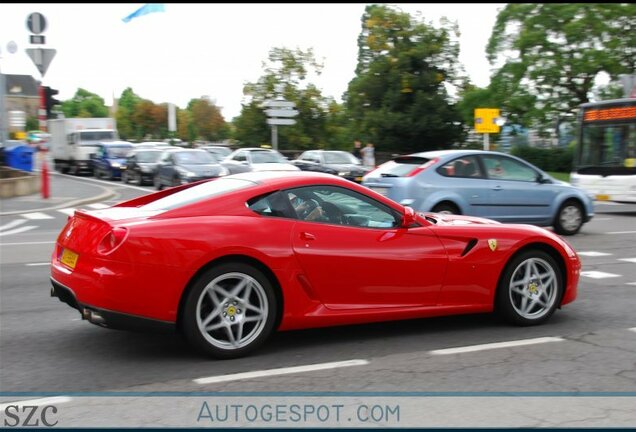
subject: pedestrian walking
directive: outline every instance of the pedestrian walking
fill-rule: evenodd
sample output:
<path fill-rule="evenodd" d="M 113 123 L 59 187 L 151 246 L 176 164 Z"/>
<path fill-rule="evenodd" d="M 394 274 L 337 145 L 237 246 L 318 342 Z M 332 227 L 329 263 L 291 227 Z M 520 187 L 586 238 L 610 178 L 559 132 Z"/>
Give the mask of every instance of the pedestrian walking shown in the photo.
<path fill-rule="evenodd" d="M 361 149 L 362 159 L 363 165 L 370 168 L 375 168 L 375 158 L 374 151 L 375 153 L 374 145 L 371 143 L 367 143 L 365 147 Z"/>

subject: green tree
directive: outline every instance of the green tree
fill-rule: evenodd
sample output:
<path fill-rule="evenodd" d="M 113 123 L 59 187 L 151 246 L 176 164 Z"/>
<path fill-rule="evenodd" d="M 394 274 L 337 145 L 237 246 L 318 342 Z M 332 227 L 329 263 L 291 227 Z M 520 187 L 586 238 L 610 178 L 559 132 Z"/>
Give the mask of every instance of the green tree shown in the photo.
<path fill-rule="evenodd" d="M 72 99 L 62 102 L 62 110 L 66 118 L 75 118 L 79 117 L 86 118 L 92 118 L 109 117 L 109 111 L 105 104 L 104 99 L 99 96 L 84 89 L 79 88 Z"/>
<path fill-rule="evenodd" d="M 222 115 L 220 110 L 210 98 L 206 97 L 202 97 L 198 99 L 192 99 L 187 106 L 190 113 L 190 118 L 191 130 L 196 138 L 211 141 L 218 141 L 227 138 L 228 131 L 225 120 Z"/>
<path fill-rule="evenodd" d="M 488 60 L 494 65 L 500 65 L 492 80 L 491 89 L 500 95 L 506 111 L 518 118 L 520 123 L 549 126 L 556 115 L 572 114 L 580 104 L 589 101 L 599 72 L 607 72 L 614 81 L 621 73 L 632 73 L 636 68 L 636 5 L 628 3 L 605 4 L 583 3 L 539 3 L 535 4 L 509 4 L 499 13 L 487 47 Z"/>
<path fill-rule="evenodd" d="M 143 137 L 139 131 L 133 119 L 137 106 L 142 99 L 133 92 L 132 88 L 128 87 L 122 93 L 117 102 L 116 120 L 117 124 L 118 132 L 121 138 L 125 140 L 132 139 L 139 140 Z"/>
<path fill-rule="evenodd" d="M 295 118 L 297 124 L 278 128 L 278 143 L 280 149 L 289 149 L 326 148 L 330 146 L 329 137 L 326 131 L 326 121 L 329 111 L 329 101 L 314 84 L 306 82 L 309 75 L 322 73 L 323 64 L 317 61 L 311 48 L 307 50 L 283 48 L 273 48 L 269 53 L 267 62 L 263 63 L 264 73 L 256 82 L 246 84 L 243 91 L 245 98 L 240 115 L 234 119 L 235 138 L 245 145 L 259 145 L 271 142 L 270 126 L 266 124 L 267 117 L 264 106 L 265 102 L 278 96 L 279 92 L 286 100 L 294 102 L 299 113 Z"/>
<path fill-rule="evenodd" d="M 356 75 L 350 83 L 345 97 L 348 111 L 353 120 L 355 134 L 365 140 L 375 142 L 377 150 L 406 152 L 450 147 L 462 137 L 461 117 L 446 91 L 445 84 L 455 82 L 459 68 L 457 59 L 459 50 L 457 25 L 444 21 L 440 28 L 415 20 L 408 14 L 384 5 L 368 5 L 362 17 L 362 26 L 358 41 L 358 60 Z"/>

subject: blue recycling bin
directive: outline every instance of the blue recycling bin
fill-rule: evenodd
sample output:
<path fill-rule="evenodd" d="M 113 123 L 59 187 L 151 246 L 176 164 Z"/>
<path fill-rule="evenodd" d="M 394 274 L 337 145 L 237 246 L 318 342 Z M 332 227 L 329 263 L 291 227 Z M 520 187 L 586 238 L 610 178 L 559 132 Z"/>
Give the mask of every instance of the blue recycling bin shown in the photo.
<path fill-rule="evenodd" d="M 27 145 L 16 145 L 18 146 L 8 147 L 5 150 L 5 155 L 6 165 L 19 170 L 31 172 L 33 171 L 33 156 L 35 149 Z"/>

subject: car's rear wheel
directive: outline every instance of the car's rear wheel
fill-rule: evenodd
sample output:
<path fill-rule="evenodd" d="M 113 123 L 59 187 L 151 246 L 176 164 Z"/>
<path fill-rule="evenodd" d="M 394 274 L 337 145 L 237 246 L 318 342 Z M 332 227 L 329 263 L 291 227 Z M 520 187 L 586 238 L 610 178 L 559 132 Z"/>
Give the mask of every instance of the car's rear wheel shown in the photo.
<path fill-rule="evenodd" d="M 570 200 L 564 203 L 559 209 L 554 224 L 555 232 L 562 235 L 574 235 L 580 230 L 583 224 L 583 212 L 582 207 L 578 202 Z"/>
<path fill-rule="evenodd" d="M 447 214 L 461 214 L 461 213 L 457 207 L 453 204 L 446 202 L 436 204 L 432 210 L 432 212 L 436 213 Z"/>
<path fill-rule="evenodd" d="M 121 180 L 124 184 L 128 184 L 129 182 L 129 178 L 128 173 L 127 171 L 123 171 L 121 175 Z"/>
<path fill-rule="evenodd" d="M 553 314 L 559 303 L 563 292 L 563 278 L 561 270 L 554 258 L 545 252 L 533 249 L 523 252 L 516 256 L 506 265 L 497 290 L 497 311 L 508 321 L 514 324 L 524 326 L 534 325 L 543 323 Z"/>
<path fill-rule="evenodd" d="M 184 333 L 189 341 L 197 348 L 215 357 L 225 359 L 243 356 L 257 348 L 266 340 L 273 331 L 277 314 L 277 305 L 275 293 L 270 281 L 262 272 L 252 266 L 242 263 L 226 263 L 207 270 L 195 283 L 187 295 L 183 311 L 182 321 Z"/>

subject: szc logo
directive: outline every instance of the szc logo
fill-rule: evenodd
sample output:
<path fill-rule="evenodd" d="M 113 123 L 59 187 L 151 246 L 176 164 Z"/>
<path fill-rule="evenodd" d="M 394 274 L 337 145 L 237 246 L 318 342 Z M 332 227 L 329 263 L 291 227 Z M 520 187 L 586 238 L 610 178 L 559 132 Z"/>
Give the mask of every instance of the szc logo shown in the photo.
<path fill-rule="evenodd" d="M 4 417 L 3 425 L 6 427 L 36 427 L 41 426 L 52 427 L 57 425 L 58 421 L 55 415 L 58 411 L 57 406 L 49 405 L 41 407 L 37 405 L 16 405 L 6 405 L 3 411 Z"/>

